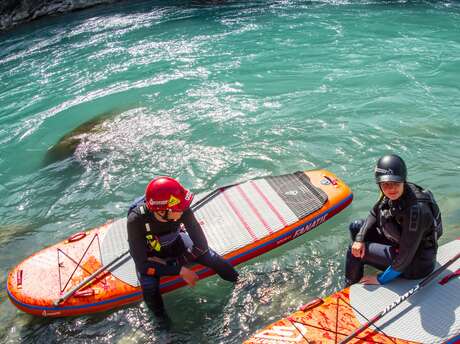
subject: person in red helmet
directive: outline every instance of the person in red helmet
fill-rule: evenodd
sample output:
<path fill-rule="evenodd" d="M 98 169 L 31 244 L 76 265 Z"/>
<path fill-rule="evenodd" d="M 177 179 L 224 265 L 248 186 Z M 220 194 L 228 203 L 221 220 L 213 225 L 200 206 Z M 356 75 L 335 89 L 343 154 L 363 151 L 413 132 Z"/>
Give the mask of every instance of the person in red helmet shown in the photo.
<path fill-rule="evenodd" d="M 127 221 L 128 241 L 131 255 L 134 261 L 143 293 L 144 301 L 154 314 L 161 317 L 166 315 L 160 291 L 160 277 L 167 275 L 180 275 L 190 286 L 194 286 L 198 278 L 197 274 L 187 267 L 188 263 L 196 262 L 213 269 L 220 277 L 228 281 L 236 282 L 238 274 L 232 265 L 208 247 L 208 243 L 201 227 L 190 208 L 194 195 L 173 178 L 167 177 L 157 177 L 148 184 L 144 196 L 136 200 L 129 208 Z"/>

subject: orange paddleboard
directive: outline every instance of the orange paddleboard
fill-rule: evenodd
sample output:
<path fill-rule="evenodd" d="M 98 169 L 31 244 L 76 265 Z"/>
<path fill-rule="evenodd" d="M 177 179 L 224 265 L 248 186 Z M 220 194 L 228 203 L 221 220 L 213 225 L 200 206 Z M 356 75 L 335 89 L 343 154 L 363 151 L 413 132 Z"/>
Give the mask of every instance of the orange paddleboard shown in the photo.
<path fill-rule="evenodd" d="M 323 299 L 315 299 L 305 305 L 300 307 L 298 311 L 269 325 L 244 342 L 246 344 L 314 343 L 339 343 L 408 291 L 417 285 L 418 281 L 413 281 L 398 279 L 384 286 L 367 286 L 356 284 Z M 372 326 L 353 339 L 348 343 L 460 343 L 460 279 L 458 275 L 460 267 L 460 258 L 451 265 L 437 278 L 426 285 L 416 294 L 399 305 Z M 446 262 L 460 252 L 460 238 L 438 248 L 438 267 Z"/>
<path fill-rule="evenodd" d="M 210 247 L 223 256 L 234 265 L 247 261 L 279 246 L 305 233 L 326 221 L 349 205 L 353 196 L 348 186 L 333 174 L 325 170 L 317 170 L 255 179 L 234 185 L 217 189 L 191 206 L 205 233 Z M 39 316 L 57 317 L 84 314 L 108 310 L 140 300 L 142 296 L 133 262 L 129 254 L 123 255 L 128 249 L 125 218 L 85 232 L 76 233 L 66 240 L 39 251 L 16 266 L 8 275 L 7 292 L 12 303 L 22 311 Z M 186 284 L 179 276 L 161 278 L 161 292 L 169 292 Z M 98 270 L 102 271 L 96 278 L 85 284 L 62 303 L 56 304 L 58 300 Z M 191 268 L 202 278 L 215 274 L 212 270 L 197 264 Z M 122 257 L 108 268 L 104 269 L 118 257 Z"/>

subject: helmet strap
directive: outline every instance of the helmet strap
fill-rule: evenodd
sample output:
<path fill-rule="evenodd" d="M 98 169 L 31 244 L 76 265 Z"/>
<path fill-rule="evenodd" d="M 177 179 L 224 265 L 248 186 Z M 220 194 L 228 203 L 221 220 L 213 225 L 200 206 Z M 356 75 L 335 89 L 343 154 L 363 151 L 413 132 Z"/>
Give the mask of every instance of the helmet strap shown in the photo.
<path fill-rule="evenodd" d="M 164 210 L 164 213 L 162 214 L 159 212 L 157 212 L 157 215 L 163 220 L 167 222 L 175 222 L 169 218 L 169 214 L 170 210 Z"/>

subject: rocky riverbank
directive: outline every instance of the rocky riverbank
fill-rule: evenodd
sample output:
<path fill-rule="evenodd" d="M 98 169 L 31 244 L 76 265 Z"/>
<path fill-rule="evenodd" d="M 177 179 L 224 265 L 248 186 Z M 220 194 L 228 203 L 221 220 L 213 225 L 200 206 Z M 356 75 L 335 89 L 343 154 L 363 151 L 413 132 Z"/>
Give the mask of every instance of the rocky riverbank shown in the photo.
<path fill-rule="evenodd" d="M 115 0 L 19 0 L 2 0 L 0 3 L 0 30 L 6 30 L 18 24 L 30 21 L 40 17 L 81 9 L 104 3 L 109 3 L 117 1 Z"/>

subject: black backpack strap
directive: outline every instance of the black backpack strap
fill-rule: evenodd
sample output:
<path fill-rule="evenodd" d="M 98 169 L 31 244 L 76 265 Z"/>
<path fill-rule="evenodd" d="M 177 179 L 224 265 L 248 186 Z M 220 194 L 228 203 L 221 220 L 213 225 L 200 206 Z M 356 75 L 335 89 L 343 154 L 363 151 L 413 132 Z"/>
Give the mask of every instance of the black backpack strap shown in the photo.
<path fill-rule="evenodd" d="M 428 189 L 425 189 L 418 185 L 413 183 L 409 184 L 417 197 L 417 201 L 421 202 L 425 202 L 429 205 L 433 218 L 433 222 L 434 230 L 431 236 L 434 242 L 436 242 L 442 236 L 443 232 L 442 219 L 440 210 L 432 192 Z"/>
<path fill-rule="evenodd" d="M 128 217 L 130 213 L 140 205 L 143 203 L 145 203 L 145 196 L 140 196 L 133 201 L 128 210 Z M 140 209 L 141 214 L 144 215 L 145 213 L 145 209 Z"/>

